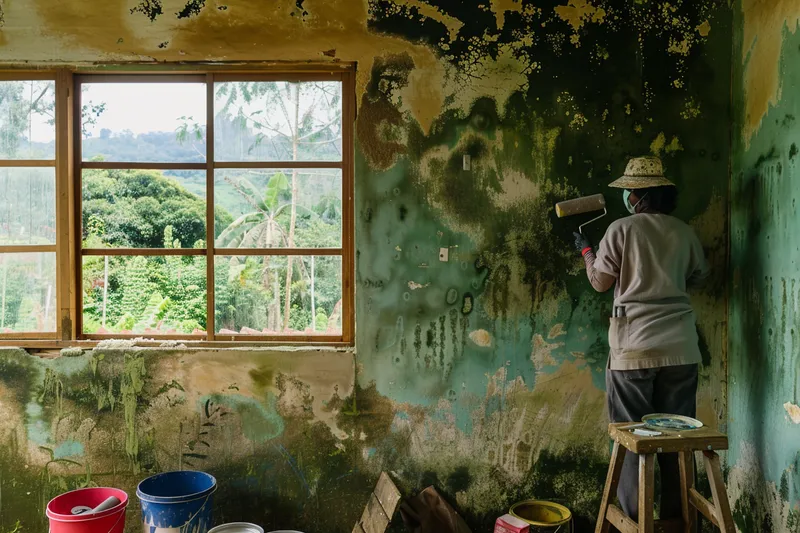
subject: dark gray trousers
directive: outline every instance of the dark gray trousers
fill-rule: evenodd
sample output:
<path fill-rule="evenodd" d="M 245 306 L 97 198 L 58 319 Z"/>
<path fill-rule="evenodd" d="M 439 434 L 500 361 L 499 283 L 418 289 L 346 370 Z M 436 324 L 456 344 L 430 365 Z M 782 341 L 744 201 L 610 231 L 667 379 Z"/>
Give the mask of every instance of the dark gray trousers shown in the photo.
<path fill-rule="evenodd" d="M 640 422 L 643 416 L 653 413 L 665 413 L 696 417 L 696 395 L 698 380 L 698 364 L 685 365 L 636 370 L 621 371 L 606 369 L 607 402 L 609 415 L 612 422 Z M 659 465 L 661 486 L 660 519 L 681 518 L 680 480 L 677 454 L 657 454 Z M 638 455 L 628 452 L 625 458 L 617 493 L 622 510 L 634 520 L 638 520 Z"/>

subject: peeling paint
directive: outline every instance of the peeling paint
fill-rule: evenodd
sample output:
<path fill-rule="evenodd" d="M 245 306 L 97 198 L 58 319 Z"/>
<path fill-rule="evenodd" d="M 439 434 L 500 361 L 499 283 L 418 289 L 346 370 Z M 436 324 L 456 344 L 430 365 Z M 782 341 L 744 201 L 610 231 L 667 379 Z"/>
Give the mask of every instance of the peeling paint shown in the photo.
<path fill-rule="evenodd" d="M 738 3 L 742 12 L 743 29 L 741 50 L 742 54 L 741 61 L 744 66 L 744 81 L 745 105 L 741 133 L 747 145 L 761 124 L 771 105 L 775 105 L 781 97 L 780 74 L 780 61 L 783 43 L 783 28 L 794 34 L 800 24 L 800 10 L 793 0 L 778 0 L 766 6 L 757 0 L 743 0 Z"/>
<path fill-rule="evenodd" d="M 789 416 L 791 421 L 796 424 L 800 424 L 800 406 L 797 405 L 790 402 L 786 402 L 783 406 Z"/>
<path fill-rule="evenodd" d="M 491 336 L 489 332 L 485 330 L 481 329 L 470 332 L 469 337 L 472 342 L 476 345 L 482 347 L 487 347 L 491 346 Z"/>

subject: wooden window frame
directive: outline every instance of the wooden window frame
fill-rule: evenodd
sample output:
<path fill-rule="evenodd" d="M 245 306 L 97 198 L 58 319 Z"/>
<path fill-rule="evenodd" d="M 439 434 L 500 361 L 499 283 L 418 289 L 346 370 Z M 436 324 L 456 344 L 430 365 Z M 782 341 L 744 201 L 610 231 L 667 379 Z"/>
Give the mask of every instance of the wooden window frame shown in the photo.
<path fill-rule="evenodd" d="M 256 345 L 284 345 L 307 344 L 333 346 L 354 346 L 355 336 L 354 160 L 355 96 L 355 64 L 317 66 L 306 64 L 289 67 L 283 65 L 244 64 L 231 66 L 215 65 L 204 66 L 168 65 L 146 68 L 140 66 L 106 65 L 89 69 L 65 68 L 49 71 L 0 70 L 0 81 L 55 80 L 56 160 L 0 160 L 0 167 L 20 166 L 56 167 L 56 243 L 52 245 L 0 247 L 0 253 L 22 248 L 26 251 L 54 251 L 56 255 L 56 306 L 58 313 L 55 333 L 0 333 L 0 345 L 47 349 L 71 346 L 92 347 L 102 340 L 144 338 L 142 345 L 157 345 L 166 340 L 179 340 L 196 347 L 226 347 Z M 339 81 L 342 85 L 342 161 L 285 161 L 223 162 L 214 160 L 214 83 L 237 81 Z M 214 171 L 218 169 L 257 169 L 325 168 L 342 169 L 342 240 L 339 248 L 216 248 L 214 236 Z M 340 256 L 342 267 L 341 335 L 260 335 L 216 333 L 214 306 L 214 259 L 215 255 L 258 256 Z M 205 84 L 207 92 L 206 105 L 206 163 L 91 162 L 82 160 L 81 107 L 81 83 L 121 83 L 185 82 Z M 99 249 L 82 249 L 82 172 L 86 169 L 206 170 L 206 249 L 107 248 Z M 206 256 L 207 323 L 205 335 L 177 334 L 85 334 L 82 330 L 82 280 L 83 256 Z"/>

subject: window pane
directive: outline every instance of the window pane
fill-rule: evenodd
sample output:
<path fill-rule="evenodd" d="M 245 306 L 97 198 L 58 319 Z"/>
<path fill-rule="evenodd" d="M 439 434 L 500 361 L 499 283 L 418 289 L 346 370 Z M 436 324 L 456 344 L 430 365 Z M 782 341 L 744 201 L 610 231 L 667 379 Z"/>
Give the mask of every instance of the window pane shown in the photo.
<path fill-rule="evenodd" d="M 206 227 L 205 171 L 115 170 L 91 170 L 82 171 L 83 248 L 123 247 L 140 248 L 205 248 Z M 225 228 L 232 218 L 221 211 L 216 225 Z"/>
<path fill-rule="evenodd" d="M 206 85 L 195 83 L 87 83 L 82 85 L 82 146 L 83 160 L 99 160 L 115 162 L 204 162 L 206 151 Z"/>
<path fill-rule="evenodd" d="M 55 111 L 55 82 L 49 81 L 0 81 L 0 159 L 55 159 Z"/>
<path fill-rule="evenodd" d="M 47 252 L 38 253 L 0 253 L 0 333 L 22 332 L 56 332 L 56 254 Z"/>
<path fill-rule="evenodd" d="M 337 248 L 341 246 L 342 232 L 342 178 L 340 169 L 311 169 L 279 170 L 265 169 L 235 170 L 221 169 L 215 171 L 215 201 L 217 212 L 230 215 L 230 222 L 223 227 L 215 226 L 217 248 L 283 248 L 290 247 Z M 296 187 L 296 202 L 294 206 L 292 200 L 293 182 Z M 292 228 L 292 214 L 294 208 L 294 228 Z"/>
<path fill-rule="evenodd" d="M 341 82 L 322 81 L 297 83 L 283 82 L 228 82 L 215 84 L 215 157 L 217 161 L 340 161 L 342 157 L 342 127 Z"/>
<path fill-rule="evenodd" d="M 55 197 L 55 168 L 0 168 L 0 245 L 28 245 L 54 244 L 56 236 Z"/>
<path fill-rule="evenodd" d="M 265 335 L 342 335 L 342 264 L 340 256 L 289 257 L 283 256 L 243 256 L 233 257 L 215 256 L 215 326 L 219 334 L 239 333 Z M 291 275 L 288 293 L 288 317 L 287 312 L 287 270 L 291 262 Z"/>
<path fill-rule="evenodd" d="M 83 256 L 83 332 L 89 333 L 197 334 L 204 334 L 206 325 L 206 258 L 201 256 L 184 257 L 102 256 Z"/>

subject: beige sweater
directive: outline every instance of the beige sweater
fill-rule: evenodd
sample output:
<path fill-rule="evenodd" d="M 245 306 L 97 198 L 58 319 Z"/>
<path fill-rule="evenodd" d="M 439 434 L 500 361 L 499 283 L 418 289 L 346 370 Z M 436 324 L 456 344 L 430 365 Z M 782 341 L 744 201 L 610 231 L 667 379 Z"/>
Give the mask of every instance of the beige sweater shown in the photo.
<path fill-rule="evenodd" d="M 628 370 L 699 363 L 701 359 L 696 328 L 696 319 L 686 288 L 701 283 L 710 273 L 701 244 L 693 231 L 687 224 L 669 215 L 641 213 L 618 220 L 611 224 L 599 245 L 594 264 L 595 271 L 616 278 L 614 307 L 624 309 L 624 317 L 612 317 L 609 331 L 610 365 L 611 370 Z"/>

